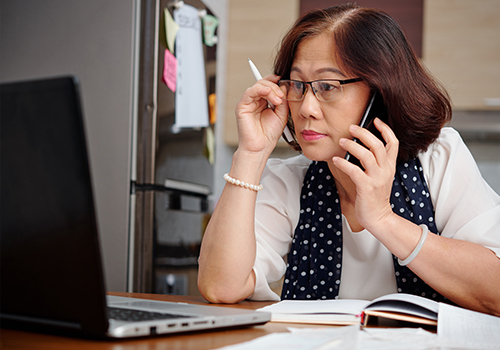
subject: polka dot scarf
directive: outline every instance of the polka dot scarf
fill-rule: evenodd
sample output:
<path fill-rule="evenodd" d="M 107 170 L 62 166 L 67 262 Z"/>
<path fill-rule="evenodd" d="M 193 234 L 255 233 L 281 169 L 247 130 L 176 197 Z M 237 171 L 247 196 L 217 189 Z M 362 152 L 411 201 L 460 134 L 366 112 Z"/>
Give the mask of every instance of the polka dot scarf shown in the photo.
<path fill-rule="evenodd" d="M 313 161 L 305 176 L 301 194 L 301 205 L 299 221 L 297 225 L 288 258 L 288 262 L 282 292 L 282 299 L 333 299 L 338 298 L 342 268 L 342 220 L 340 203 L 334 180 L 326 162 Z M 417 224 L 426 224 L 431 232 L 436 232 L 433 207 L 428 189 L 424 178 L 420 162 L 418 158 L 411 161 L 397 165 L 391 196 L 391 205 L 394 212 L 403 217 Z M 394 263 L 398 292 L 402 292 L 426 297 L 439 301 L 447 301 L 435 291 L 417 276 L 407 266 L 400 266 L 394 256 Z"/>

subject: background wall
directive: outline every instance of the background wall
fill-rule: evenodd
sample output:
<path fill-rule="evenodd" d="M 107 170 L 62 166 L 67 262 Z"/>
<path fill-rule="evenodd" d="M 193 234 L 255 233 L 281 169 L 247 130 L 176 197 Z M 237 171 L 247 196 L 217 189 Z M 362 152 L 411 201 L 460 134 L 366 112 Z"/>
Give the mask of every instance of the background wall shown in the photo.
<path fill-rule="evenodd" d="M 226 115 L 233 115 L 236 104 L 247 87 L 251 86 L 256 81 L 248 65 L 248 57 L 254 62 L 264 77 L 272 72 L 272 60 L 277 46 L 283 36 L 299 15 L 299 0 L 262 0 L 246 1 L 234 0 L 229 2 L 228 24 L 229 30 L 227 38 L 227 73 L 225 82 L 226 88 L 226 100 L 224 108 Z M 234 118 L 227 118 L 224 139 L 228 144 L 237 145 L 236 123 Z"/>
<path fill-rule="evenodd" d="M 451 97 L 456 110 L 500 110 L 500 1 L 494 0 L 479 0 L 475 1 L 459 0 L 440 0 L 438 1 L 426 1 L 424 8 L 424 25 L 423 58 L 426 65 L 445 85 Z"/>
<path fill-rule="evenodd" d="M 454 113 L 451 125 L 459 131 L 473 154 L 484 178 L 500 194 L 500 23 L 500 1 L 492 0 L 467 1 L 463 0 L 444 0 L 436 1 L 426 0 L 424 8 L 423 62 L 436 77 L 442 82 L 449 93 L 453 103 Z"/>

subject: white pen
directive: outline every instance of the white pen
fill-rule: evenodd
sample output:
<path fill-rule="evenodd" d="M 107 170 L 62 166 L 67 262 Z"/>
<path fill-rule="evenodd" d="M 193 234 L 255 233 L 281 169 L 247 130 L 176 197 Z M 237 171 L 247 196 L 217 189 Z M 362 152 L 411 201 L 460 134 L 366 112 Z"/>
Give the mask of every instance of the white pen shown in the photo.
<path fill-rule="evenodd" d="M 251 59 L 248 58 L 248 61 L 252 72 L 256 80 L 258 80 L 262 79 L 262 77 L 259 71 Z"/>
<path fill-rule="evenodd" d="M 256 80 L 258 80 L 262 79 L 262 77 L 259 71 L 251 59 L 248 58 L 248 61 L 252 72 Z M 293 138 L 288 126 L 285 125 L 285 127 L 283 131 L 285 137 L 285 141 L 289 141 L 287 140 L 293 141 Z M 274 109 L 274 107 L 271 103 L 267 102 L 269 103 L 269 107 Z"/>

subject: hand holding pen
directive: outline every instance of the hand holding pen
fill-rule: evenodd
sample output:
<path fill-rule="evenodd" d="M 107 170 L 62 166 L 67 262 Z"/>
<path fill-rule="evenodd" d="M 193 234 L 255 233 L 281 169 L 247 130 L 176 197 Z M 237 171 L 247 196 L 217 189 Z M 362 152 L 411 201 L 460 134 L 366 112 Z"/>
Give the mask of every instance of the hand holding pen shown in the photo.
<path fill-rule="evenodd" d="M 252 72 L 254 76 L 257 81 L 261 79 L 262 79 L 262 77 L 259 71 L 251 59 L 248 59 L 249 64 Z M 285 125 L 285 127 L 283 131 L 283 138 L 287 141 L 292 141 L 293 137 L 288 127 L 288 126 Z M 269 108 L 275 109 L 274 108 L 274 107 L 269 101 L 268 104 Z"/>

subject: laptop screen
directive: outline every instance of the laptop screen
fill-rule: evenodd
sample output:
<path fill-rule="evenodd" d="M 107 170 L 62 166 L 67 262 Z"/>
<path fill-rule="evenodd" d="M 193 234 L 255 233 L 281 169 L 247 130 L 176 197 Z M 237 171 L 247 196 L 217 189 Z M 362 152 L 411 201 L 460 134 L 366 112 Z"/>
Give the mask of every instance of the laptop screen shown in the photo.
<path fill-rule="evenodd" d="M 87 151 L 81 109 L 76 81 L 69 77 L 2 84 L 0 105 L 1 111 L 0 132 L 1 170 L 1 222 L 0 248 L 1 314 L 3 319 L 16 320 L 55 325 L 99 333 L 106 330 L 105 295 Z"/>

